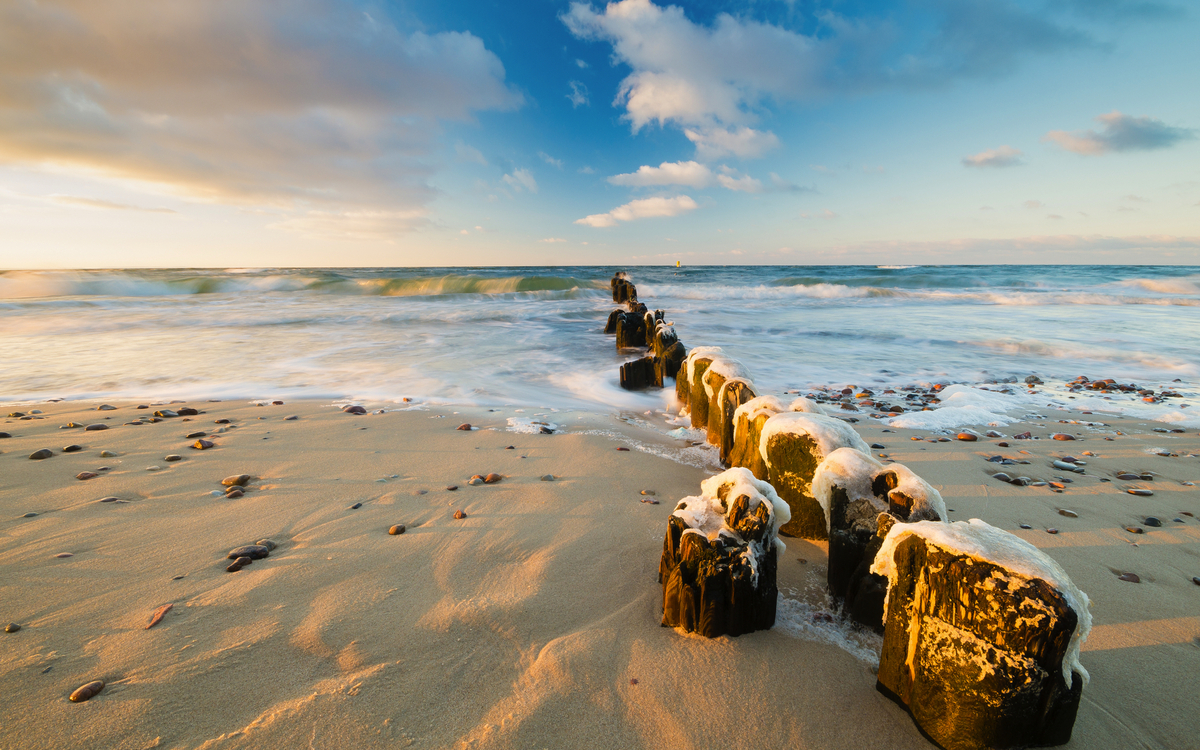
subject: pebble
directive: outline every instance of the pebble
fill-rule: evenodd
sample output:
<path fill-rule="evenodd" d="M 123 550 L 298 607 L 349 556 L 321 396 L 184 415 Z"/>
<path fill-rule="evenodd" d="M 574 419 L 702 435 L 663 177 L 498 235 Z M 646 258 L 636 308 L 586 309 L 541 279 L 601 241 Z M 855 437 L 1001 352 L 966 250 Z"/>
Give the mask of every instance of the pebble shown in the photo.
<path fill-rule="evenodd" d="M 246 545 L 235 548 L 229 551 L 227 555 L 227 559 L 234 559 L 244 556 L 253 559 L 258 559 L 265 558 L 270 554 L 270 550 L 266 545 Z"/>
<path fill-rule="evenodd" d="M 1194 577 L 1193 576 L 1192 581 L 1195 585 L 1200 586 L 1200 577 Z"/>
<path fill-rule="evenodd" d="M 492 484 L 500 482 L 502 480 L 502 476 L 498 474 L 494 473 L 490 473 L 483 477 L 483 481 L 488 484 Z"/>
<path fill-rule="evenodd" d="M 243 567 L 245 565 L 239 561 L 247 558 L 239 558 L 226 567 L 226 572 L 233 573 L 240 571 Z"/>
<path fill-rule="evenodd" d="M 1084 470 L 1072 463 L 1058 460 L 1052 460 L 1052 466 L 1059 469 L 1083 474 Z"/>
<path fill-rule="evenodd" d="M 225 498 L 230 499 L 236 499 L 244 496 L 244 491 L 239 488 L 230 488 L 224 495 Z"/>
<path fill-rule="evenodd" d="M 1049 528 L 1045 531 L 1051 535 L 1055 535 L 1059 533 L 1059 530 L 1056 528 Z"/>
<path fill-rule="evenodd" d="M 30 518 L 38 516 L 39 514 L 35 512 L 27 512 L 20 517 L 23 518 Z"/>
<path fill-rule="evenodd" d="M 211 441 L 200 439 L 191 445 L 192 448 L 198 450 L 203 450 L 212 448 L 215 444 Z"/>
<path fill-rule="evenodd" d="M 284 418 L 284 421 L 294 421 L 299 419 L 298 415 L 289 415 Z"/>
<path fill-rule="evenodd" d="M 73 553 L 65 552 L 54 555 L 55 558 L 59 559 L 63 559 L 73 557 Z"/>
<path fill-rule="evenodd" d="M 628 452 L 630 449 L 626 447 L 622 446 L 616 448 L 617 451 L 621 451 Z"/>
<path fill-rule="evenodd" d="M 99 455 L 101 457 L 115 457 L 118 455 L 114 452 L 109 450 L 102 450 Z"/>
<path fill-rule="evenodd" d="M 164 457 L 164 461 L 169 462 L 176 462 L 182 460 L 181 456 L 177 454 L 169 454 Z"/>
<path fill-rule="evenodd" d="M 1115 478 L 1128 481 L 1141 479 L 1139 475 L 1122 472 L 1117 474 Z"/>
<path fill-rule="evenodd" d="M 958 440 L 963 441 L 973 442 L 978 440 L 978 436 L 972 433 L 963 432 L 957 434 L 956 437 Z"/>
<path fill-rule="evenodd" d="M 179 417 L 178 413 L 172 410 L 166 409 L 168 410 L 159 410 L 154 412 L 154 416 L 161 418 L 170 418 Z"/>
<path fill-rule="evenodd" d="M 21 628 L 20 624 L 14 623 L 10 623 L 5 626 L 5 633 L 13 633 L 18 632 Z"/>
<path fill-rule="evenodd" d="M 993 438 L 999 438 L 1004 436 L 1002 434 L 994 430 L 990 430 L 985 433 L 986 437 Z"/>
<path fill-rule="evenodd" d="M 101 503 L 111 503 L 119 501 L 117 497 L 109 496 L 111 497 L 105 497 L 98 501 Z"/>
<path fill-rule="evenodd" d="M 70 453 L 77 452 L 83 450 L 83 446 L 74 444 L 66 446 L 62 449 L 62 453 Z"/>
<path fill-rule="evenodd" d="M 227 486 L 244 486 L 252 479 L 251 475 L 245 474 L 239 474 L 226 477 L 221 482 L 222 485 Z"/>
<path fill-rule="evenodd" d="M 207 437 L 207 433 L 203 431 L 198 431 L 190 433 L 185 436 L 188 439 Z"/>
<path fill-rule="evenodd" d="M 652 498 L 642 498 L 640 502 L 644 503 L 653 504 L 659 504 L 659 500 Z"/>
<path fill-rule="evenodd" d="M 540 434 L 554 434 L 554 430 L 548 426 L 542 425 L 539 429 Z"/>
<path fill-rule="evenodd" d="M 469 479 L 467 483 L 472 486 L 482 485 L 484 482 L 483 478 L 477 475 Z"/>
<path fill-rule="evenodd" d="M 1013 481 L 1012 477 L 1005 473 L 1001 472 L 997 472 L 996 474 L 992 475 L 993 478 L 1003 482 L 1010 483 Z"/>
<path fill-rule="evenodd" d="M 1000 447 L 1009 447 L 1009 444 L 1006 442 L 998 442 L 996 445 Z"/>
<path fill-rule="evenodd" d="M 655 496 L 656 492 L 653 490 L 643 490 L 639 493 L 642 495 L 649 496 Z"/>
<path fill-rule="evenodd" d="M 104 404 L 97 407 L 96 408 L 97 411 L 108 411 L 115 410 L 118 408 L 107 404 Z"/>
<path fill-rule="evenodd" d="M 4 439 L 11 438 L 11 434 L 6 432 L 0 432 L 0 439 Z"/>
<path fill-rule="evenodd" d="M 1125 526 L 1124 529 L 1128 532 L 1134 534 L 1142 534 L 1145 532 L 1142 528 L 1134 526 Z"/>
<path fill-rule="evenodd" d="M 209 493 L 211 497 L 223 497 L 224 495 L 225 494 L 220 491 L 218 491 L 214 490 Z"/>
<path fill-rule="evenodd" d="M 75 479 L 81 480 L 85 480 L 97 477 L 100 475 L 94 472 L 84 471 L 76 475 Z"/>
<path fill-rule="evenodd" d="M 30 460 L 42 460 L 53 456 L 54 454 L 48 449 L 40 449 L 29 455 Z"/>
<path fill-rule="evenodd" d="M 261 546 L 266 548 L 270 551 L 274 551 L 278 545 L 272 539 L 267 538 L 258 540 L 255 544 L 257 546 Z"/>
<path fill-rule="evenodd" d="M 158 465 L 154 465 L 152 466 L 146 467 L 145 471 L 154 472 L 160 471 L 163 467 L 157 466 Z"/>
<path fill-rule="evenodd" d="M 362 507 L 362 503 L 359 502 L 349 506 L 348 510 L 349 509 L 358 509 Z"/>
<path fill-rule="evenodd" d="M 343 408 L 342 411 L 345 413 L 355 414 L 358 415 L 362 415 L 367 413 L 365 408 L 361 406 L 357 405 L 350 405 Z"/>
<path fill-rule="evenodd" d="M 10 418 L 19 418 L 27 415 L 22 412 L 13 412 L 6 415 Z"/>
<path fill-rule="evenodd" d="M 510 446 L 506 446 L 505 450 L 514 450 L 515 448 L 515 446 L 509 445 Z"/>
<path fill-rule="evenodd" d="M 454 514 L 454 518 L 459 520 L 467 518 L 467 514 L 461 510 L 457 510 Z"/>
<path fill-rule="evenodd" d="M 1012 435 L 1013 439 L 1019 440 L 1032 439 L 1032 435 L 1029 431 L 1017 434 Z"/>
<path fill-rule="evenodd" d="M 214 424 L 222 425 L 223 424 L 230 424 L 231 420 L 227 418 L 221 418 L 214 420 Z"/>
<path fill-rule="evenodd" d="M 1156 517 L 1146 517 L 1143 522 L 1145 526 L 1158 528 L 1162 526 L 1161 520 Z"/>
<path fill-rule="evenodd" d="M 555 478 L 554 475 L 548 474 L 540 477 L 540 481 L 544 481 L 545 482 L 550 481 L 554 481 Z"/>
<path fill-rule="evenodd" d="M 873 443 L 869 446 L 875 450 L 883 450 L 886 448 L 884 445 L 877 443 Z"/>
<path fill-rule="evenodd" d="M 1066 509 L 1058 509 L 1058 513 L 1064 517 L 1073 518 L 1078 518 L 1078 514 L 1076 512 Z"/>
<path fill-rule="evenodd" d="M 1066 433 L 1056 433 L 1051 436 L 1052 439 L 1060 441 L 1073 441 L 1077 439 L 1073 436 Z"/>
<path fill-rule="evenodd" d="M 457 485 L 451 485 L 444 488 L 448 491 L 455 491 L 458 489 Z"/>
<path fill-rule="evenodd" d="M 105 685 L 104 681 L 96 680 L 81 686 L 69 695 L 70 702 L 85 702 L 97 695 L 102 691 Z"/>
<path fill-rule="evenodd" d="M 406 529 L 405 525 L 401 524 L 391 526 L 388 530 L 388 535 L 400 535 L 405 533 Z"/>
<path fill-rule="evenodd" d="M 1021 523 L 1023 524 L 1019 524 L 1019 528 L 1027 530 L 1032 529 L 1032 526 L 1027 524 Z"/>
<path fill-rule="evenodd" d="M 1140 583 L 1140 578 L 1137 574 L 1133 573 L 1124 573 L 1118 577 L 1119 580 L 1129 582 L 1136 583 Z"/>
<path fill-rule="evenodd" d="M 464 423 L 459 425 L 456 429 L 462 431 L 468 431 L 472 430 L 472 426 L 468 423 Z"/>
<path fill-rule="evenodd" d="M 1125 491 L 1131 495 L 1142 496 L 1152 496 L 1153 494 L 1152 490 L 1137 488 L 1130 488 Z"/>
<path fill-rule="evenodd" d="M 181 416 L 196 416 L 200 413 L 197 409 L 189 407 L 186 407 L 178 409 L 177 414 Z"/>
<path fill-rule="evenodd" d="M 86 431 L 101 431 L 109 429 L 108 425 L 98 423 L 88 425 L 83 429 Z"/>

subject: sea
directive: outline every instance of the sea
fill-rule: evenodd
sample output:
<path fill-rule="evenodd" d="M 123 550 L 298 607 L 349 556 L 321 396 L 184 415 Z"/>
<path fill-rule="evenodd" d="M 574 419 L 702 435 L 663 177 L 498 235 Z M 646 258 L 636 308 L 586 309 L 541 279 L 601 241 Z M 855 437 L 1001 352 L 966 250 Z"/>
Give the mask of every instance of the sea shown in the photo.
<path fill-rule="evenodd" d="M 806 393 L 824 387 L 894 388 L 958 383 L 970 389 L 956 418 L 949 410 L 903 426 L 950 430 L 967 417 L 995 422 L 1055 404 L 1200 428 L 1200 268 L 1176 266 L 916 266 L 732 266 L 172 269 L 0 271 L 0 403 L 22 404 L 52 399 L 243 400 L 312 398 L 341 403 L 506 406 L 622 412 L 670 409 L 671 390 L 631 392 L 619 388 L 618 367 L 638 354 L 615 351 L 614 337 L 601 332 L 613 305 L 609 280 L 624 270 L 649 308 L 663 310 L 685 346 L 718 346 L 747 367 L 760 394 Z M 1064 383 L 1080 375 L 1178 391 L 1182 397 L 1148 404 L 1135 394 L 1105 398 L 1067 393 Z M 1031 392 L 1023 383 L 1032 374 L 1047 384 Z M 1014 379 L 1019 383 L 1001 400 L 999 385 Z"/>

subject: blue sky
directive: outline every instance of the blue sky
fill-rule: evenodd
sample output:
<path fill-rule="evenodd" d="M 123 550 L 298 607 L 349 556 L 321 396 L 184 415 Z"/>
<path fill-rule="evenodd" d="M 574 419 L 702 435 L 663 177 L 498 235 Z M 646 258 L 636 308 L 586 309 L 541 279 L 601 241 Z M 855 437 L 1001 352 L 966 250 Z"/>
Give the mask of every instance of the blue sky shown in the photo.
<path fill-rule="evenodd" d="M 165 0 L 149 5 L 131 0 L 0 0 L 0 267 L 264 266 L 721 263 L 1200 263 L 1200 23 L 1195 5 L 1155 0 L 820 2 L 769 0 L 735 3 L 419 2 Z"/>

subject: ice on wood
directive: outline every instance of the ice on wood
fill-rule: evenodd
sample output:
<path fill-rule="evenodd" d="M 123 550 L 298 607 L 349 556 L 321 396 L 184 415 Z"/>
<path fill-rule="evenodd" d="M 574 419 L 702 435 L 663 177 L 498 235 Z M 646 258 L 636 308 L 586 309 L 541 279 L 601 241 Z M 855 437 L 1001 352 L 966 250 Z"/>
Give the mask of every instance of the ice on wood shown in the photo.
<path fill-rule="evenodd" d="M 1020 538 L 973 519 L 969 522 L 895 524 L 885 536 L 870 572 L 887 578 L 886 622 L 877 683 L 879 689 L 905 708 L 926 735 L 945 750 L 974 750 L 1061 745 L 1069 741 L 1088 674 L 1078 662 L 1080 646 L 1092 625 L 1088 600 L 1051 558 Z"/>
<path fill-rule="evenodd" d="M 668 520 L 658 578 L 664 587 L 663 625 L 698 632 L 704 636 L 735 635 L 772 627 L 778 592 L 776 582 L 777 557 L 785 548 L 778 538 L 779 528 L 789 519 L 790 509 L 769 484 L 756 479 L 748 470 L 736 467 L 702 482 L 700 495 L 682 499 Z"/>
<path fill-rule="evenodd" d="M 830 529 L 832 494 L 835 486 L 843 489 L 847 497 L 847 514 L 851 525 L 873 533 L 877 514 L 888 511 L 888 503 L 876 496 L 872 486 L 876 473 L 884 468 L 883 464 L 868 454 L 854 448 L 846 447 L 837 449 L 826 456 L 814 473 L 811 486 L 813 497 L 824 511 L 827 529 Z"/>
<path fill-rule="evenodd" d="M 766 468 L 767 478 L 792 509 L 792 520 L 784 529 L 785 534 L 814 539 L 828 538 L 828 530 L 825 512 L 813 497 L 811 483 L 816 469 L 826 456 L 842 447 L 851 447 L 868 454 L 869 447 L 851 426 L 840 420 L 820 414 L 795 412 L 782 412 L 769 417 L 762 425 L 759 440 L 759 453 Z"/>

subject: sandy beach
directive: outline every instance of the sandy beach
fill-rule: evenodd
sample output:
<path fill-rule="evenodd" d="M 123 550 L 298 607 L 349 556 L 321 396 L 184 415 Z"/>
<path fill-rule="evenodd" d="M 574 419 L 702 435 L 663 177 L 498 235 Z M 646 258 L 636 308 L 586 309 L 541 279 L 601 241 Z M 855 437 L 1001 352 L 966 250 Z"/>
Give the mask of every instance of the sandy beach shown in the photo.
<path fill-rule="evenodd" d="M 831 618 L 824 592 L 825 545 L 791 538 L 779 566 L 780 618 L 772 631 L 710 640 L 661 627 L 661 588 L 656 579 L 666 518 L 681 497 L 698 494 L 706 451 L 643 425 L 664 416 L 411 407 L 352 416 L 325 402 L 198 402 L 98 411 L 95 403 L 61 402 L 18 407 L 36 419 L 7 418 L 0 443 L 0 619 L 21 629 L 0 635 L 0 681 L 8 700 L 0 748 L 428 747 L 433 748 L 673 747 L 930 748 L 902 710 L 874 689 L 879 639 Z M 1200 655 L 1200 520 L 1200 470 L 1197 434 L 1153 432 L 1159 424 L 1109 420 L 1090 428 L 1079 423 L 1100 417 L 1047 411 L 1045 421 L 1004 427 L 1005 439 L 939 442 L 928 432 L 855 424 L 878 453 L 909 466 L 943 493 L 954 521 L 977 517 L 1020 536 L 1052 555 L 1091 599 L 1095 625 L 1081 658 L 1090 674 L 1070 748 L 1181 748 L 1193 741 Z M 1048 461 L 1069 454 L 1088 462 L 1063 492 L 1005 484 L 988 476 L 999 469 L 1045 481 L 1064 475 Z M 269 557 L 227 574 L 227 551 L 268 537 L 279 545 Z M 557 424 L 552 435 L 510 432 L 508 418 Z M 159 409 L 184 407 L 201 414 L 129 426 Z M 222 478 L 251 474 L 243 498 L 224 498 Z M 68 701 L 73 689 L 103 679 L 105 690 L 85 704 Z M 1118 481 L 1116 471 L 1153 472 L 1153 481 Z M 468 485 L 473 474 L 501 474 L 497 484 Z M 205 432 L 214 448 L 193 450 L 194 432 Z M 996 454 L 1031 463 L 1003 466 L 984 460 Z M 156 608 L 174 605 L 152 629 L 145 628 Z M 60 429 L 69 423 L 108 425 L 106 430 Z M 1055 431 L 1078 435 L 1073 443 L 1048 440 Z M 55 455 L 42 461 L 27 457 L 43 447 Z M 1126 493 L 1134 486 L 1154 491 L 1148 498 Z M 1038 440 L 1011 440 L 1028 428 Z"/>

